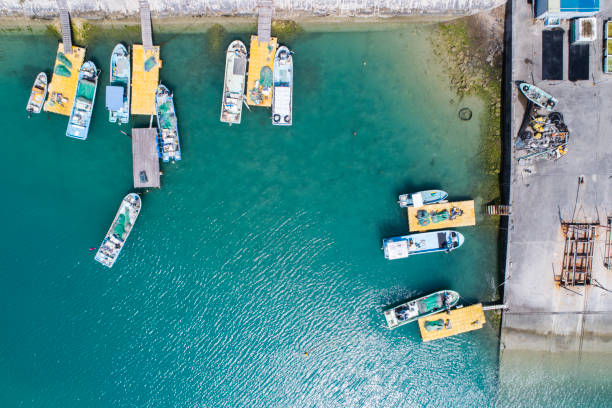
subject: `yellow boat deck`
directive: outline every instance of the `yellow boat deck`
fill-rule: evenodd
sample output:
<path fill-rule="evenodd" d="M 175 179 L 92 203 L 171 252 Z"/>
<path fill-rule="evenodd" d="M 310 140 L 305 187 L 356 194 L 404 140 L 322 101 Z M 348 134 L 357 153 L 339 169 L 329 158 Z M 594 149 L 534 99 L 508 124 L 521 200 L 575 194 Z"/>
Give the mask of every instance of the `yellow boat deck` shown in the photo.
<path fill-rule="evenodd" d="M 56 55 L 56 60 L 54 65 L 54 69 L 51 80 L 48 87 L 48 95 L 44 107 L 45 111 L 59 114 L 69 116 L 71 112 L 74 98 L 78 81 L 78 77 L 79 71 L 84 61 L 85 53 L 86 49 L 81 47 L 72 46 L 72 54 L 65 54 L 66 58 L 72 63 L 72 68 L 69 68 L 60 62 Z M 65 66 L 70 72 L 70 77 L 66 77 L 56 74 L 55 71 L 59 65 Z M 64 52 L 63 44 L 60 41 L 57 52 Z"/>
<path fill-rule="evenodd" d="M 248 76 L 247 89 L 247 105 L 269 107 L 272 105 L 272 96 L 273 89 L 271 85 L 268 90 L 264 92 L 259 81 L 262 68 L 267 65 L 272 71 L 273 67 L 274 57 L 278 46 L 276 37 L 271 37 L 269 42 L 259 42 L 257 35 L 251 35 Z"/>
<path fill-rule="evenodd" d="M 408 217 L 409 229 L 411 232 L 415 232 L 442 229 L 465 226 L 472 226 L 476 224 L 475 215 L 475 209 L 473 199 L 468 201 L 452 202 L 426 205 L 418 208 L 412 207 L 408 207 Z M 446 209 L 450 215 L 452 207 L 459 209 L 464 213 L 451 220 L 450 218 L 440 222 L 436 223 L 431 222 L 427 225 L 420 225 L 417 218 L 418 211 L 423 210 L 429 212 L 438 212 Z"/>
<path fill-rule="evenodd" d="M 135 115 L 151 115 L 155 114 L 155 95 L 159 82 L 159 70 L 162 66 L 162 62 L 160 58 L 160 46 L 153 46 L 152 50 L 146 51 L 143 45 L 133 45 L 132 49 L 132 53 L 131 100 L 131 113 Z M 150 58 L 154 58 L 155 64 L 148 72 L 145 67 L 145 62 Z"/>
<path fill-rule="evenodd" d="M 448 337 L 482 328 L 486 322 L 482 304 L 474 305 L 451 310 L 450 313 L 442 312 L 418 319 L 418 323 L 421 335 L 424 342 Z M 429 331 L 425 327 L 425 322 L 437 321 L 442 319 L 442 329 Z"/>

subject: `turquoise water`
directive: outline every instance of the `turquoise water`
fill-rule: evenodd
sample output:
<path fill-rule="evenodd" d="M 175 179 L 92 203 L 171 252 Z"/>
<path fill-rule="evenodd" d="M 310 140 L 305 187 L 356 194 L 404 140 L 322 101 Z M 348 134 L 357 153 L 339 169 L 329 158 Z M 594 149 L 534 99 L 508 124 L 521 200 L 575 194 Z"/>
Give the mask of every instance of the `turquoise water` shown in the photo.
<path fill-rule="evenodd" d="M 51 36 L 14 34 L 0 42 L 0 85 L 5 149 L 1 165 L 4 195 L 0 209 L 5 216 L 0 261 L 2 272 L 0 320 L 0 406 L 68 407 L 195 406 L 209 407 L 492 406 L 497 396 L 498 325 L 487 324 L 483 330 L 427 344 L 421 342 L 416 324 L 389 332 L 380 310 L 383 305 L 445 287 L 460 291 L 466 304 L 498 299 L 497 225 L 478 214 L 478 226 L 461 229 L 467 241 L 459 251 L 388 262 L 380 249 L 381 238 L 408 232 L 406 218 L 395 202 L 398 193 L 425 188 L 443 188 L 455 199 L 475 198 L 478 209 L 491 198 L 488 188 L 497 178 L 482 174 L 479 157 L 482 102 L 475 100 L 454 101 L 440 72 L 443 68 L 426 51 L 426 28 L 412 25 L 380 32 L 306 32 L 289 42 L 295 53 L 294 125 L 290 128 L 272 127 L 268 109 L 244 110 L 242 125 L 229 128 L 218 121 L 224 58 L 204 34 L 162 34 L 162 82 L 174 90 L 184 159 L 179 163 L 163 165 L 162 189 L 144 194 L 141 215 L 116 265 L 110 270 L 96 263 L 89 248 L 99 246 L 123 196 L 132 190 L 131 141 L 107 120 L 103 90 L 108 81 L 108 59 L 120 32 L 101 34 L 88 46 L 88 54 L 103 71 L 89 137 L 85 142 L 65 138 L 66 117 L 42 114 L 27 120 L 24 108 L 35 73 L 51 69 L 57 42 Z M 466 105 L 476 112 L 471 122 L 459 121 L 456 111 Z M 248 44 L 247 32 L 224 38 L 240 38 Z"/>

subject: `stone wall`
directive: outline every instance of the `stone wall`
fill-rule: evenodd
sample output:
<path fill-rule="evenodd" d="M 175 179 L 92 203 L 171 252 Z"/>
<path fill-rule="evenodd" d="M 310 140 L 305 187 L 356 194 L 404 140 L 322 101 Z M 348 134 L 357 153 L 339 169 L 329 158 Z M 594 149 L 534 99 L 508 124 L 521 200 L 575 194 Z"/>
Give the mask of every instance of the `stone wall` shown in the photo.
<path fill-rule="evenodd" d="M 273 0 L 276 18 L 292 18 L 301 16 L 372 17 L 383 17 L 427 15 L 471 14 L 501 5 L 506 0 Z M 253 16 L 256 12 L 257 0 L 148 0 L 154 17 L 195 16 Z M 128 17 L 138 13 L 138 0 L 66 0 L 69 10 L 73 16 L 98 18 L 111 17 Z M 58 10 L 56 0 L 0 0 L 0 16 L 21 16 L 41 18 L 51 18 L 57 16 Z"/>

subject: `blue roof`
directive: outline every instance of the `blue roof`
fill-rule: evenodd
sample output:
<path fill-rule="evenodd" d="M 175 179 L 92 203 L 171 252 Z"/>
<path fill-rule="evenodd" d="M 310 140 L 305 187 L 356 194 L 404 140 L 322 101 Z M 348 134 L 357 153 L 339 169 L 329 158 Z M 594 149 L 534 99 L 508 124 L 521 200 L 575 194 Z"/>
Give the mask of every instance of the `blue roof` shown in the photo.
<path fill-rule="evenodd" d="M 119 109 L 123 107 L 123 102 L 124 88 L 119 86 L 106 86 L 106 107 L 110 110 L 114 111 Z"/>
<path fill-rule="evenodd" d="M 582 12 L 595 12 L 599 11 L 599 0 L 560 0 L 560 10 L 563 12 L 573 11 Z"/>

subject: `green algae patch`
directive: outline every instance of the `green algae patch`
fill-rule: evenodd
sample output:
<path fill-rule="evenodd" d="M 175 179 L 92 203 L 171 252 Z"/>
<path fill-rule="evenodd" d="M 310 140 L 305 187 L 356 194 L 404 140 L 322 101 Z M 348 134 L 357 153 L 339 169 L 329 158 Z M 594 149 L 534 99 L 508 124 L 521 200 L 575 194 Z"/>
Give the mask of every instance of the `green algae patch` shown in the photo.
<path fill-rule="evenodd" d="M 296 22 L 292 20 L 273 20 L 271 26 L 271 32 L 272 36 L 277 37 L 279 43 L 287 43 L 291 41 L 305 30 Z"/>
<path fill-rule="evenodd" d="M 485 103 L 487 116 L 483 121 L 483 140 L 479 154 L 485 172 L 492 175 L 500 173 L 501 165 L 501 108 L 501 90 L 503 55 L 503 23 L 496 33 L 490 28 L 495 26 L 495 13 L 501 11 L 503 16 L 503 7 L 487 15 L 472 16 L 460 19 L 447 23 L 438 24 L 431 35 L 431 40 L 434 54 L 444 61 L 447 67 L 445 71 L 449 78 L 451 87 L 460 98 L 471 95 L 480 97 Z"/>
<path fill-rule="evenodd" d="M 100 34 L 101 27 L 90 23 L 86 21 L 80 23 L 77 19 L 72 25 L 72 30 L 75 44 L 86 45 L 94 41 L 96 37 Z"/>
<path fill-rule="evenodd" d="M 221 57 L 227 45 L 228 31 L 220 24 L 214 24 L 208 29 L 206 33 L 206 37 L 207 49 L 210 54 L 215 57 Z"/>
<path fill-rule="evenodd" d="M 46 25 L 46 31 L 45 29 L 46 34 L 59 40 L 60 38 L 61 40 L 61 35 L 60 30 L 58 26 L 54 24 L 48 24 L 50 25 Z"/>

